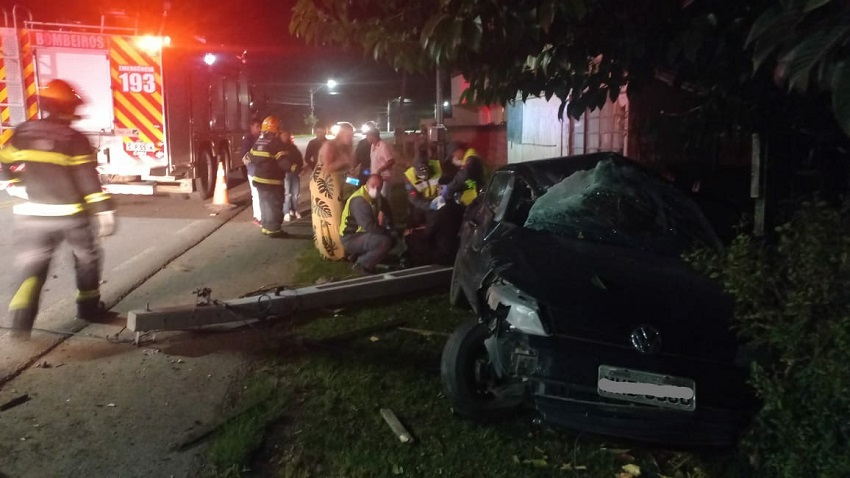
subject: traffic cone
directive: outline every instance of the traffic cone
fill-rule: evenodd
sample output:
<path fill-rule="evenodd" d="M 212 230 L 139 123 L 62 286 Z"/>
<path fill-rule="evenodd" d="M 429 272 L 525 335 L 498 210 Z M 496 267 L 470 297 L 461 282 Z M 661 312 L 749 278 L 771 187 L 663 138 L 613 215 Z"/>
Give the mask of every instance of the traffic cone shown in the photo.
<path fill-rule="evenodd" d="M 219 161 L 216 177 L 216 183 L 214 191 L 213 202 L 208 206 L 214 209 L 228 209 L 236 207 L 235 205 L 230 203 L 227 188 L 227 179 L 224 171 L 223 164 Z"/>

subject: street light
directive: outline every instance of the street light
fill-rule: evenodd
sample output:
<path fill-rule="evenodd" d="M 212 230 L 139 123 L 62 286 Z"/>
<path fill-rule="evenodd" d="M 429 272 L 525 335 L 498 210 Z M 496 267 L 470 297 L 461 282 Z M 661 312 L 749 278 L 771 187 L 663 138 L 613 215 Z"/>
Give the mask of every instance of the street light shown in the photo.
<path fill-rule="evenodd" d="M 334 79 L 330 79 L 325 83 L 317 86 L 309 90 L 310 96 L 310 116 L 314 118 L 314 94 L 326 86 L 329 90 L 333 90 L 338 84 Z"/>

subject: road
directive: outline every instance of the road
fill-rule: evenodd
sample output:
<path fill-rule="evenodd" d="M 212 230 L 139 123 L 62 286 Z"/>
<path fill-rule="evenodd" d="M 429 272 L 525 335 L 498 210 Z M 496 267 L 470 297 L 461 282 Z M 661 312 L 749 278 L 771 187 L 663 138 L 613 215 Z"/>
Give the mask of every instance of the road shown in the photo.
<path fill-rule="evenodd" d="M 113 307 L 121 299 L 168 263 L 200 242 L 246 207 L 250 208 L 250 194 L 245 180 L 238 171 L 228 177 L 230 202 L 239 206 L 230 210 L 213 210 L 207 207 L 210 201 L 203 202 L 184 195 L 162 196 L 115 196 L 118 203 L 118 228 L 115 235 L 103 238 L 102 243 L 105 259 L 103 266 L 101 293 L 102 299 L 108 307 Z M 74 279 L 73 258 L 69 248 L 63 245 L 54 257 L 48 277 L 42 291 L 41 308 L 35 328 L 57 332 L 75 332 L 86 324 L 74 320 L 76 287 Z M 17 286 L 11 270 L 14 255 L 12 205 L 23 201 L 0 192 L 0 257 L 8 259 L 4 280 L 0 287 L 0 312 L 4 311 Z M 43 334 L 41 338 L 26 348 L 17 348 L 11 351 L 0 351 L 0 384 L 30 362 L 31 358 L 52 347 L 58 340 L 55 335 Z M 301 201 L 306 211 L 309 194 L 306 173 L 302 177 Z M 294 141 L 303 153 L 310 137 L 299 137 Z"/>
<path fill-rule="evenodd" d="M 179 452 L 170 447 L 184 435 L 214 422 L 225 412 L 232 394 L 252 362 L 252 357 L 268 347 L 277 348 L 268 330 L 244 328 L 224 334 L 191 332 L 167 332 L 145 337 L 141 347 L 133 346 L 131 334 L 123 329 L 128 311 L 151 306 L 189 305 L 195 302 L 192 290 L 209 286 L 215 299 L 235 298 L 266 286 L 288 283 L 297 256 L 312 244 L 309 216 L 284 226 L 290 237 L 273 240 L 261 234 L 258 227 L 252 224 L 248 188 L 244 181 L 229 190 L 231 202 L 241 205 L 230 212 L 213 213 L 196 200 L 168 197 L 119 197 L 120 230 L 104 242 L 105 253 L 103 299 L 119 315 L 112 323 L 88 325 L 74 320 L 74 285 L 70 258 L 65 253 L 54 262 L 43 299 L 44 308 L 36 323 L 38 329 L 79 332 L 67 340 L 53 333 L 37 331 L 28 344 L 0 342 L 0 405 L 25 394 L 30 401 L 0 413 L 0 477 L 93 477 L 194 476 L 203 460 L 203 444 Z M 4 203 L 0 215 L 4 225 L 2 251 L 9 257 L 9 205 Z M 303 176 L 301 210 L 307 212 L 306 174 Z"/>

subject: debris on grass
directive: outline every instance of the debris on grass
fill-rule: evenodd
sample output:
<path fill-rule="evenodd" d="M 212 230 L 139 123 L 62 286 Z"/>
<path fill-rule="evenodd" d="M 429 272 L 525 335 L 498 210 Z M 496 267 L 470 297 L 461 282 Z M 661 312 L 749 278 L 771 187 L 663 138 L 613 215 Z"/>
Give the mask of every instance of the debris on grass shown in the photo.
<path fill-rule="evenodd" d="M 319 342 L 329 344 L 347 341 L 351 339 L 370 335 L 375 332 L 389 329 L 397 327 L 402 324 L 406 323 L 406 321 L 401 319 L 394 319 L 374 325 L 361 328 L 346 332 L 319 340 Z"/>
<path fill-rule="evenodd" d="M 640 467 L 634 464 L 629 464 L 622 466 L 622 472 L 618 473 L 618 478 L 635 478 L 641 476 L 641 471 Z"/>
<path fill-rule="evenodd" d="M 413 442 L 413 437 L 401 423 L 392 410 L 387 408 L 381 408 L 380 412 L 384 420 L 389 426 L 399 440 L 403 443 L 408 444 Z"/>
<path fill-rule="evenodd" d="M 448 337 L 451 334 L 444 332 L 440 332 L 422 329 L 413 328 L 407 327 L 398 327 L 398 330 L 412 333 L 420 335 L 427 337 L 434 336 Z"/>

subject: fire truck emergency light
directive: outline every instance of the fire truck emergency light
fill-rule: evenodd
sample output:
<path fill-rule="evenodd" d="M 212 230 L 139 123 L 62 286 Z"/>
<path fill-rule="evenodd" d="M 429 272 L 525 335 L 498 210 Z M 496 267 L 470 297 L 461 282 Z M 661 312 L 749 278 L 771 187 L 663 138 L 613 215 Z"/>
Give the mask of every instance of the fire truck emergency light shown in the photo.
<path fill-rule="evenodd" d="M 160 51 L 164 45 L 168 45 L 170 42 L 170 38 L 166 37 L 165 38 L 151 35 L 146 35 L 137 38 L 136 42 L 138 47 L 142 49 L 147 53 L 152 54 Z"/>
<path fill-rule="evenodd" d="M 211 53 L 207 53 L 204 57 L 203 59 L 206 64 L 210 66 L 214 64 L 216 60 L 216 56 L 215 55 Z"/>

